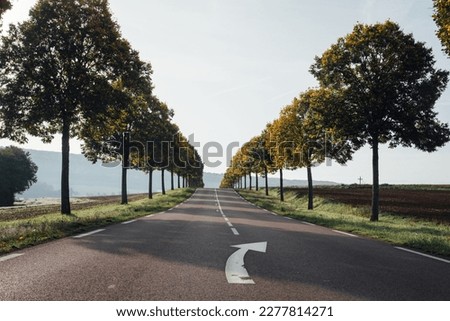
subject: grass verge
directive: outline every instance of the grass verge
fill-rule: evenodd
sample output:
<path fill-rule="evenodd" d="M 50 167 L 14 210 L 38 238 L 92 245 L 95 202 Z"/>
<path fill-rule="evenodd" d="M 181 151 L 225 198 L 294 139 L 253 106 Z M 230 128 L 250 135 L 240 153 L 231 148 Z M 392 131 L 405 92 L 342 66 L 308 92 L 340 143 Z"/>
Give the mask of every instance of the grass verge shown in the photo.
<path fill-rule="evenodd" d="M 381 213 L 379 222 L 369 222 L 370 209 L 363 207 L 354 207 L 346 204 L 336 203 L 326 199 L 316 197 L 314 201 L 315 207 L 313 211 L 307 211 L 307 197 L 297 197 L 295 193 L 289 192 L 285 194 L 285 202 L 280 202 L 278 196 L 278 190 L 272 189 L 267 197 L 263 191 L 238 190 L 238 192 L 247 200 L 261 207 L 281 215 L 342 231 L 370 238 L 387 242 L 393 245 L 405 247 L 444 257 L 450 258 L 450 226 L 413 218 L 407 218 L 387 213 Z"/>
<path fill-rule="evenodd" d="M 169 191 L 166 195 L 156 194 L 153 199 L 143 199 L 131 202 L 127 205 L 112 204 L 95 206 L 91 208 L 73 211 L 73 214 L 69 216 L 58 213 L 51 213 L 28 219 L 20 219 L 0 222 L 0 254 L 4 254 L 16 250 L 45 242 L 50 240 L 57 239 L 85 232 L 99 227 L 122 222 L 136 218 L 164 211 L 175 206 L 190 197 L 193 193 L 195 189 L 179 189 L 181 190 Z"/>

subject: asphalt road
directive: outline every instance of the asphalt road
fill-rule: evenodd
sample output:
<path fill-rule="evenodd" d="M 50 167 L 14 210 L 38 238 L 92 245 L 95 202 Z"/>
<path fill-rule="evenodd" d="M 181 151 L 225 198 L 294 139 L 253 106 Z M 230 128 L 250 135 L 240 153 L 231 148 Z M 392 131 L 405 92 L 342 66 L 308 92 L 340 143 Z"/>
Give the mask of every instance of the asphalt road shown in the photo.
<path fill-rule="evenodd" d="M 67 238 L 17 252 L 12 256 L 0 257 L 0 300 L 238 300 L 450 300 L 450 264 L 404 251 L 384 243 L 344 234 L 271 214 L 244 201 L 232 190 L 199 189 L 188 201 L 169 211 L 123 224 L 114 225 L 90 235 Z"/>

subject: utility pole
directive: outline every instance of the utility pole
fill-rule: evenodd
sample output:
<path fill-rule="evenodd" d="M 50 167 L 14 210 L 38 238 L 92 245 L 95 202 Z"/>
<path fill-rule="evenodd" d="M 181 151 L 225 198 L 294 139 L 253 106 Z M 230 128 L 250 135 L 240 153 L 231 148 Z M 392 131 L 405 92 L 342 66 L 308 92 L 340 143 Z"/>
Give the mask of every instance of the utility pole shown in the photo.
<path fill-rule="evenodd" d="M 358 178 L 359 184 L 360 185 L 362 185 L 362 182 L 363 180 L 361 176 Z"/>

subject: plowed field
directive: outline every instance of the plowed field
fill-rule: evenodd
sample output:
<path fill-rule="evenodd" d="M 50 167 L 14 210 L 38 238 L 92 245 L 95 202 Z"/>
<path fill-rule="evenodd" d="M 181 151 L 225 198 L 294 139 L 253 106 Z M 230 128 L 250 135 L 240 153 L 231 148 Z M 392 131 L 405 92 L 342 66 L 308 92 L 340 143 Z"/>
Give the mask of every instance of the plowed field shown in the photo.
<path fill-rule="evenodd" d="M 389 187 L 380 189 L 380 203 L 381 211 L 404 216 L 409 216 L 427 219 L 450 224 L 450 187 L 441 186 L 441 190 L 404 188 L 398 187 L 399 188 Z M 371 187 L 367 186 L 357 187 L 340 187 L 314 188 L 315 195 L 337 202 L 357 206 L 371 206 Z M 287 190 L 296 191 L 300 196 L 307 195 L 307 188 L 289 188 Z"/>

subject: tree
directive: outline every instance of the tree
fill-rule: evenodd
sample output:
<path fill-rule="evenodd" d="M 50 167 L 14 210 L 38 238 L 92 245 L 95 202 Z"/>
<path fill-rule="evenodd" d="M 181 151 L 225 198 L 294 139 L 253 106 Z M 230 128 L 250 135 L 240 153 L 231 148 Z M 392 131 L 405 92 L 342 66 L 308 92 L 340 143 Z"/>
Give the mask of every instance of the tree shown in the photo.
<path fill-rule="evenodd" d="M 248 169 L 245 167 L 246 162 L 243 148 L 240 148 L 232 158 L 230 166 L 227 170 L 221 183 L 221 187 L 226 188 L 230 188 L 236 185 L 237 188 L 242 188 L 242 177 L 246 177 Z"/>
<path fill-rule="evenodd" d="M 450 56 L 450 2 L 447 0 L 433 0 L 434 11 L 433 18 L 438 28 L 436 32 L 437 37 L 439 38 L 443 46 L 443 50 L 446 54 Z"/>
<path fill-rule="evenodd" d="M 172 126 L 177 132 L 173 136 L 171 143 L 171 155 L 169 165 L 170 173 L 176 173 L 179 180 L 181 176 L 184 181 L 188 181 L 189 187 L 204 187 L 203 176 L 204 165 L 200 156 L 197 151 L 179 131 L 177 126 Z"/>
<path fill-rule="evenodd" d="M 186 176 L 189 166 L 188 162 L 190 145 L 187 138 L 183 136 L 181 132 L 178 132 L 175 136 L 172 147 L 173 151 L 173 161 L 171 165 L 173 168 L 173 172 L 177 173 L 178 183 L 178 188 L 181 188 L 181 178 Z"/>
<path fill-rule="evenodd" d="M 136 137 L 142 142 L 146 142 L 146 158 L 144 170 L 149 173 L 149 198 L 152 198 L 153 171 L 157 169 L 161 170 L 161 179 L 162 193 L 166 194 L 164 174 L 166 169 L 173 170 L 173 143 L 179 130 L 178 126 L 171 122 L 174 115 L 174 111 L 165 104 L 154 97 L 153 107 L 151 109 L 151 115 L 136 128 Z"/>
<path fill-rule="evenodd" d="M 380 144 L 388 143 L 391 148 L 401 145 L 407 147 L 414 146 L 422 151 L 432 152 L 450 140 L 450 131 L 448 125 L 442 123 L 436 118 L 437 114 L 434 110 L 434 104 L 445 88 L 448 80 L 448 72 L 434 69 L 434 59 L 431 51 L 422 43 L 416 42 L 411 34 L 405 34 L 396 23 L 389 21 L 372 25 L 357 24 L 351 33 L 340 39 L 316 59 L 310 71 L 319 81 L 321 86 L 338 92 L 341 102 L 332 105 L 327 112 L 327 117 L 333 128 L 340 128 L 355 151 L 367 143 L 372 147 L 373 180 L 371 221 L 377 221 L 379 216 L 379 161 L 378 150 Z"/>
<path fill-rule="evenodd" d="M 242 155 L 241 149 L 239 149 L 233 157 L 231 161 L 230 166 L 227 170 L 221 183 L 221 187 L 224 188 L 232 188 L 235 184 L 237 188 L 241 188 L 241 177 L 245 175 L 245 174 L 241 165 L 241 161 Z"/>
<path fill-rule="evenodd" d="M 128 168 L 142 168 L 144 165 L 144 144 L 136 142 L 136 134 L 143 130 L 144 123 L 146 127 L 151 121 L 151 106 L 153 106 L 153 99 L 151 95 L 151 80 L 149 76 L 140 80 L 144 83 L 144 86 L 135 86 L 131 88 L 125 88 L 120 80 L 113 85 L 119 90 L 126 92 L 132 99 L 124 104 L 113 104 L 107 107 L 107 113 L 96 118 L 83 126 L 80 131 L 80 136 L 83 140 L 82 151 L 85 157 L 95 164 L 100 158 L 104 163 L 117 162 L 121 162 L 122 166 L 121 185 L 121 204 L 128 204 L 127 179 Z"/>
<path fill-rule="evenodd" d="M 252 156 L 255 161 L 254 167 L 256 173 L 262 172 L 265 180 L 265 193 L 267 197 L 269 195 L 268 184 L 268 179 L 269 169 L 273 167 L 273 163 L 272 158 L 270 151 L 266 146 L 268 145 L 267 141 L 269 138 L 268 129 L 263 130 L 259 136 L 256 136 L 249 141 L 252 147 L 251 152 L 250 150 Z"/>
<path fill-rule="evenodd" d="M 146 160 L 144 170 L 149 174 L 149 190 L 148 192 L 149 198 L 153 198 L 153 173 L 155 169 L 161 169 L 161 180 L 162 192 L 165 193 L 164 171 L 162 169 L 166 169 L 169 163 L 170 147 L 170 143 L 173 139 L 173 136 L 178 129 L 176 125 L 171 123 L 172 118 L 174 115 L 174 111 L 168 108 L 167 104 L 161 102 L 155 98 L 151 118 L 145 122 L 141 123 L 142 127 L 139 128 L 137 134 L 140 140 L 146 142 Z"/>
<path fill-rule="evenodd" d="M 244 176 L 245 178 L 247 174 L 249 178 L 249 190 L 252 190 L 252 173 L 255 172 L 257 177 L 257 173 L 258 161 L 254 156 L 254 149 L 255 147 L 251 140 L 249 141 L 244 144 L 241 148 L 241 152 L 240 165 L 242 168 L 244 172 Z"/>
<path fill-rule="evenodd" d="M 268 176 L 269 172 L 268 168 L 271 162 L 271 157 L 270 153 L 266 148 L 267 131 L 263 130 L 261 134 L 256 138 L 257 150 L 257 154 L 261 162 L 261 163 L 265 185 L 265 195 L 267 196 L 269 195 L 269 191 Z"/>
<path fill-rule="evenodd" d="M 1 179 L 0 184 L 0 206 L 13 206 L 15 199 L 15 194 L 25 192 L 32 184 L 37 182 L 36 174 L 38 169 L 35 163 L 30 159 L 30 154 L 17 147 L 11 146 L 9 147 L 0 147 L 0 175 Z"/>
<path fill-rule="evenodd" d="M 269 140 L 266 143 L 266 147 L 272 156 L 273 164 L 273 169 L 279 171 L 280 179 L 280 200 L 284 202 L 283 169 L 287 169 L 292 170 L 302 166 L 299 158 L 299 154 L 296 150 L 295 140 L 299 134 L 295 119 L 289 119 L 296 116 L 288 110 L 292 108 L 292 104 L 283 108 L 280 113 L 280 117 L 274 120 L 267 128 Z"/>
<path fill-rule="evenodd" d="M 196 188 L 203 188 L 204 186 L 203 173 L 204 169 L 204 165 L 200 156 L 197 150 L 191 145 L 189 145 L 190 154 L 191 156 L 189 160 L 188 176 L 190 177 L 190 182 L 189 187 Z"/>
<path fill-rule="evenodd" d="M 351 159 L 352 153 L 351 147 L 342 135 L 338 128 L 328 127 L 325 121 L 324 113 L 339 100 L 333 92 L 323 88 L 317 89 L 310 89 L 300 94 L 298 98 L 294 98 L 291 104 L 287 106 L 282 110 L 280 118 L 281 125 L 281 136 L 288 138 L 292 141 L 295 161 L 291 166 L 299 168 L 306 168 L 308 185 L 308 210 L 314 209 L 313 200 L 313 189 L 312 168 L 322 163 L 328 158 L 329 160 L 333 159 L 342 164 Z"/>
<path fill-rule="evenodd" d="M 171 136 L 169 131 L 178 130 L 178 127 L 170 122 L 173 112 L 166 104 L 162 103 L 155 97 L 141 93 L 140 95 L 136 92 L 134 98 L 134 103 L 125 108 L 116 110 L 115 106 L 111 106 L 109 114 L 116 116 L 98 120 L 95 126 L 90 125 L 82 130 L 84 141 L 82 148 L 84 155 L 94 163 L 100 159 L 104 163 L 122 161 L 122 204 L 127 204 L 126 177 L 127 169 L 132 168 L 141 170 L 149 174 L 149 198 L 152 198 L 153 171 L 158 168 L 167 166 L 167 157 Z M 130 138 L 130 143 L 121 140 L 125 132 Z"/>
<path fill-rule="evenodd" d="M 107 106 L 121 102 L 121 106 L 131 99 L 124 91 L 119 90 L 112 85 L 120 79 L 128 88 L 131 82 L 140 77 L 145 66 L 137 57 L 138 55 L 121 36 L 118 26 L 113 20 L 106 0 L 40 0 L 30 11 L 30 19 L 16 26 L 12 25 L 7 36 L 3 38 L 3 46 L 0 51 L 1 70 L 0 75 L 0 83 L 2 90 L 0 106 L 0 137 L 6 137 L 22 143 L 27 141 L 26 134 L 39 137 L 45 142 L 51 142 L 55 134 L 62 133 L 61 213 L 70 215 L 69 186 L 69 139 L 74 136 L 80 138 L 80 127 L 107 112 Z"/>
<path fill-rule="evenodd" d="M 177 166 L 176 161 L 176 157 L 178 156 L 178 152 L 177 148 L 179 147 L 177 143 L 177 138 L 180 131 L 178 126 L 173 123 L 169 123 L 169 125 L 165 127 L 164 133 L 165 137 L 162 148 L 164 151 L 163 157 L 165 158 L 164 162 L 160 168 L 162 175 L 162 180 L 163 194 L 165 194 L 164 177 L 163 173 L 167 169 L 170 173 L 170 179 L 171 185 L 170 189 L 173 190 L 174 188 L 174 172 Z"/>
<path fill-rule="evenodd" d="M 8 0 L 0 0 L 0 20 L 2 17 L 4 12 L 10 9 L 11 9 L 11 2 Z"/>

